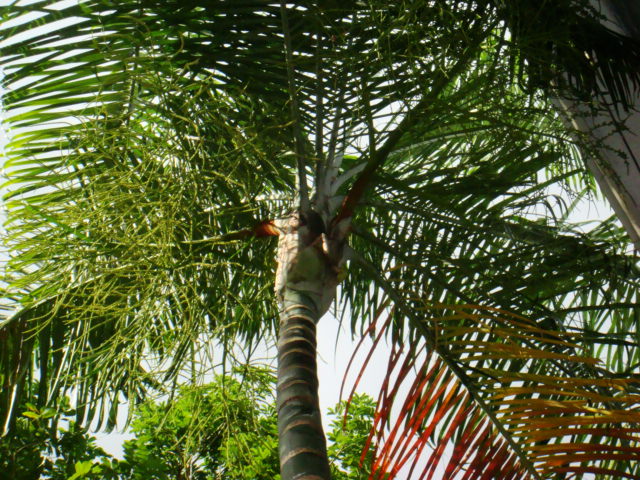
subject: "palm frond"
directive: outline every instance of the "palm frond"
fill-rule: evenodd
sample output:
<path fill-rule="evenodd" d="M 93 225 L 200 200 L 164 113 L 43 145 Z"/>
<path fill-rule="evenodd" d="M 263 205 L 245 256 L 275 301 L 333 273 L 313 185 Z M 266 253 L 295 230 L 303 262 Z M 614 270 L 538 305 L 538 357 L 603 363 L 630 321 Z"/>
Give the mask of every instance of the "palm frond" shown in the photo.
<path fill-rule="evenodd" d="M 58 391 L 77 386 L 79 407 L 90 406 L 87 422 L 97 413 L 103 417 L 111 407 L 96 407 L 104 396 L 117 408 L 121 394 L 132 401 L 141 399 L 146 389 L 179 375 L 192 344 L 204 341 L 212 335 L 223 338 L 237 334 L 248 338 L 262 335 L 262 322 L 251 313 L 258 309 L 275 319 L 269 285 L 273 244 L 266 242 L 249 250 L 245 241 L 227 241 L 222 234 L 253 226 L 261 218 L 271 218 L 285 207 L 285 197 L 274 192 L 274 188 L 290 188 L 288 175 L 276 164 L 283 151 L 274 151 L 260 140 L 250 116 L 260 116 L 261 106 L 249 97 L 222 95 L 211 77 L 189 80 L 190 88 L 183 88 L 185 77 L 148 69 L 155 64 L 146 56 L 147 68 L 126 72 L 120 85 L 111 84 L 85 70 L 88 80 L 77 88 L 113 88 L 113 94 L 94 96 L 95 112 L 86 104 L 70 114 L 68 124 L 14 135 L 6 165 L 10 176 L 5 202 L 10 210 L 8 242 L 14 254 L 8 265 L 7 290 L 19 312 L 6 320 L 8 334 L 24 348 L 7 351 L 5 381 L 10 385 L 34 370 L 24 363 L 33 351 L 42 386 L 48 385 L 42 398 L 56 399 Z M 20 109 L 21 95 L 36 95 L 33 88 L 18 88 L 4 99 L 15 110 Z M 18 117 L 43 126 L 51 113 L 35 109 Z M 51 66 L 57 93 L 68 84 L 64 73 Z M 42 103 L 56 109 L 56 101 L 46 102 L 50 85 L 40 84 Z M 141 48 L 123 51 L 123 63 L 132 54 L 150 55 Z M 14 398 L 8 399 L 3 412 L 11 415 Z M 91 46 L 111 38 L 86 40 Z M 59 48 L 74 51 L 78 46 L 64 44 Z M 104 110 L 113 108 L 115 113 L 103 119 Z M 116 106 L 111 100 L 119 96 L 126 100 Z M 97 49 L 77 55 L 96 56 Z M 27 126 L 13 118 L 16 128 Z M 261 119 L 259 129 L 270 128 Z M 113 63 L 104 68 L 120 68 Z M 133 88 L 135 101 L 129 99 Z"/>
<path fill-rule="evenodd" d="M 513 61 L 513 68 L 518 72 L 524 84 L 562 92 L 562 95 L 577 96 L 583 99 L 591 99 L 592 95 L 602 99 L 606 93 L 616 103 L 629 107 L 634 101 L 634 93 L 640 85 L 640 44 L 637 39 L 611 30 L 596 5 L 607 2 L 580 0 L 569 2 L 540 2 L 528 0 L 518 0 L 509 2 L 489 0 L 485 3 L 493 6 L 509 28 L 510 40 L 520 53 Z"/>
<path fill-rule="evenodd" d="M 551 475 L 591 473 L 616 478 L 638 478 L 639 427 L 640 421 L 638 379 L 630 376 L 622 378 L 600 368 L 597 372 L 583 367 L 600 364 L 600 359 L 582 355 L 580 345 L 572 342 L 576 336 L 542 328 L 535 322 L 501 310 L 469 305 L 436 305 L 413 311 L 413 321 L 421 321 L 430 338 L 419 343 L 396 337 L 390 337 L 393 346 L 386 378 L 379 400 L 375 426 L 370 435 L 376 435 L 378 475 L 396 475 L 403 466 L 411 465 L 409 475 L 415 472 L 417 478 L 433 478 L 436 466 L 444 460 L 445 478 L 546 478 Z M 449 459 L 442 454 L 449 443 L 454 447 Z M 429 445 L 433 452 L 425 458 L 422 454 Z M 381 335 L 384 331 L 377 327 L 370 334 Z M 564 370 L 555 365 L 556 360 L 562 362 Z"/>

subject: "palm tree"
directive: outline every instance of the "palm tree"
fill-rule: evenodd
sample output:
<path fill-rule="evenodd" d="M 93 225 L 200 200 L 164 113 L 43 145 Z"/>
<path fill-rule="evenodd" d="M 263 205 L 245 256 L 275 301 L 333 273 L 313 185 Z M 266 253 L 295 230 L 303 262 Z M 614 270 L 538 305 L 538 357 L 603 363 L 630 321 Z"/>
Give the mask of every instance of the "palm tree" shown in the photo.
<path fill-rule="evenodd" d="M 455 444 L 445 478 L 563 478 L 588 472 L 603 478 L 639 478 L 637 290 L 640 273 L 624 232 L 611 218 L 586 231 L 568 219 L 578 201 L 594 192 L 594 182 L 583 165 L 574 133 L 564 129 L 547 101 L 548 94 L 583 95 L 604 90 L 623 102 L 620 78 L 639 79 L 632 66 L 640 47 L 607 31 L 587 6 L 568 0 L 547 5 L 547 12 L 558 24 L 527 22 L 537 1 L 376 1 L 273 2 L 264 0 L 155 1 L 90 0 L 75 2 L 41 1 L 27 6 L 15 1 L 2 12 L 3 105 L 10 134 L 6 159 L 7 242 L 11 253 L 5 278 L 6 318 L 0 327 L 3 425 L 10 430 L 24 386 L 38 380 L 37 401 L 54 407 L 63 392 L 74 394 L 79 423 L 113 426 L 120 402 L 138 403 L 151 391 L 168 391 L 213 367 L 213 349 L 230 358 L 237 343 L 250 353 L 261 338 L 278 335 L 278 413 L 282 478 L 330 478 L 316 392 L 315 325 L 332 304 L 350 315 L 352 333 L 389 339 L 393 349 L 376 416 L 377 475 L 392 475 L 415 457 L 414 471 L 431 476 L 446 444 Z M 603 53 L 612 41 L 625 48 L 602 84 L 585 51 Z M 426 443 L 436 445 L 425 467 L 419 463 Z M 566 205 L 556 188 L 569 191 L 576 201 Z M 600 42 L 579 43 L 595 32 Z"/>

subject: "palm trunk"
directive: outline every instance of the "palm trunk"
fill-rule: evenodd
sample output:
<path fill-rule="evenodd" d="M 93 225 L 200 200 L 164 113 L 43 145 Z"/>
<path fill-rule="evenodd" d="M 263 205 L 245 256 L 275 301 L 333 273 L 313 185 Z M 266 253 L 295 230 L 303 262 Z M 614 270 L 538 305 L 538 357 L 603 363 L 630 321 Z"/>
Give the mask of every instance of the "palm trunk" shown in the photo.
<path fill-rule="evenodd" d="M 280 465 L 282 480 L 330 480 L 330 472 L 319 406 L 316 354 L 316 324 L 334 297 L 337 282 L 334 256 L 329 253 L 331 241 L 324 233 L 315 231 L 296 215 L 276 222 L 279 231 L 278 266 L 276 277 L 276 293 L 280 306 L 280 320 L 278 340 L 278 376 L 277 399 Z"/>
<path fill-rule="evenodd" d="M 318 313 L 313 301 L 305 295 L 293 290 L 287 290 L 282 305 L 278 346 L 278 383 L 277 394 L 279 450 L 282 480 L 329 480 L 330 476 L 325 437 L 323 431 L 319 406 L 317 369 L 316 362 L 316 323 L 318 319 Z"/>

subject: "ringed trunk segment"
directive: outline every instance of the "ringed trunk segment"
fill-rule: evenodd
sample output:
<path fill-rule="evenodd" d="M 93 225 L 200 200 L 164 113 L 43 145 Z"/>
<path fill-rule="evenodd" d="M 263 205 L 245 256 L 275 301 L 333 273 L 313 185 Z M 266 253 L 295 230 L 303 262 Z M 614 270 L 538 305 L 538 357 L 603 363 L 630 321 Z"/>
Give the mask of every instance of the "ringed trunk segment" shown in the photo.
<path fill-rule="evenodd" d="M 313 301 L 303 294 L 292 290 L 286 292 L 281 311 L 278 345 L 278 373 L 277 396 L 279 447 L 280 466 L 282 480 L 330 480 L 330 471 L 327 453 L 325 436 L 323 431 L 319 404 L 316 356 L 316 323 L 318 319 L 318 312 Z"/>
<path fill-rule="evenodd" d="M 311 215 L 293 214 L 289 217 L 274 221 L 275 227 L 279 230 L 275 292 L 280 306 L 280 320 L 278 338 L 278 370 L 277 401 L 280 467 L 282 480 L 330 480 L 330 473 L 325 436 L 323 431 L 319 404 L 316 356 L 316 324 L 329 307 L 335 296 L 339 270 L 344 262 L 343 247 L 344 236 L 336 237 L 335 232 L 324 232 L 320 222 L 314 222 Z"/>

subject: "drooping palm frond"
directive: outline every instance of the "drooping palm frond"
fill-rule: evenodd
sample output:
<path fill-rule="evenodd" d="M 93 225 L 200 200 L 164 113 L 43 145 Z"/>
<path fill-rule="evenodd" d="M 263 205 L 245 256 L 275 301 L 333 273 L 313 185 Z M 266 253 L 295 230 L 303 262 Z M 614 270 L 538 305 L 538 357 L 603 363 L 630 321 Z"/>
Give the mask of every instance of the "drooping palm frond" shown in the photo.
<path fill-rule="evenodd" d="M 437 431 L 442 438 L 450 436 L 446 421 L 437 428 L 435 419 L 455 419 L 468 412 L 477 412 L 483 422 L 453 426 L 450 434 L 467 446 L 458 448 L 451 465 L 456 465 L 468 454 L 472 456 L 463 475 L 467 478 L 489 478 L 493 475 L 543 476 L 570 470 L 597 473 L 603 478 L 638 475 L 629 459 L 638 455 L 638 445 L 622 446 L 626 428 L 634 428 L 640 417 L 633 413 L 611 429 L 616 431 L 599 454 L 572 457 L 570 464 L 529 454 L 527 440 L 509 433 L 510 423 L 493 414 L 493 405 L 480 396 L 466 397 L 451 387 L 457 380 L 471 392 L 494 381 L 492 375 L 501 378 L 503 368 L 526 371 L 534 376 L 566 382 L 576 377 L 576 389 L 563 398 L 593 398 L 579 388 L 581 383 L 604 377 L 620 378 L 633 392 L 638 359 L 637 326 L 638 259 L 625 253 L 628 241 L 619 230 L 605 227 L 584 232 L 566 220 L 570 209 L 548 187 L 581 182 L 583 173 L 575 159 L 576 153 L 551 116 L 541 115 L 546 103 L 540 99 L 524 97 L 515 89 L 496 82 L 492 96 L 492 83 L 485 77 L 482 82 L 488 97 L 476 98 L 465 89 L 474 79 L 470 76 L 452 87 L 432 123 L 415 123 L 377 176 L 373 191 L 365 197 L 362 210 L 354 217 L 353 255 L 364 266 L 361 277 L 356 269 L 342 286 L 349 303 L 353 329 L 363 316 L 372 315 L 387 297 L 395 304 L 399 319 L 394 322 L 397 337 L 393 341 L 415 344 L 413 334 L 421 338 L 431 355 L 411 350 L 387 372 L 391 379 L 401 370 L 397 388 L 405 381 L 413 387 L 401 396 L 389 385 L 380 410 L 381 419 L 390 414 L 393 400 L 401 417 L 390 428 L 390 440 L 379 454 L 380 473 L 411 459 Z M 481 375 L 459 359 L 463 351 L 446 352 L 435 347 L 433 334 L 414 299 L 450 304 L 478 302 L 528 314 L 538 329 L 563 338 L 569 333 L 575 349 L 570 355 L 585 354 L 602 357 L 602 366 L 577 363 L 555 344 L 531 344 L 530 339 L 511 349 L 501 347 L 499 338 L 492 336 L 484 343 L 489 355 L 495 355 L 496 372 Z M 557 444 L 557 454 L 598 442 L 596 426 L 592 436 Z M 450 368 L 443 380 L 430 370 L 435 348 Z M 370 288 L 367 302 L 357 302 L 367 277 L 387 294 Z M 414 473 L 434 474 L 417 456 Z M 604 316 L 598 304 L 605 304 L 615 311 L 615 320 Z M 415 364 L 418 375 L 399 366 L 404 361 Z M 472 334 L 460 340 L 459 346 L 476 341 Z M 514 361 L 514 354 L 536 361 Z M 533 426 L 538 418 L 533 416 L 526 418 Z M 630 405 L 610 407 L 617 411 Z M 447 442 L 435 445 L 438 452 Z M 455 342 L 453 335 L 442 342 Z M 434 398 L 423 397 L 430 391 Z"/>
<path fill-rule="evenodd" d="M 16 255 L 9 265 L 13 270 L 10 286 L 16 293 L 29 285 L 32 289 L 21 298 L 22 312 L 7 321 L 21 326 L 21 335 L 30 338 L 41 332 L 39 350 L 55 352 L 67 345 L 75 346 L 48 365 L 40 362 L 40 377 L 54 388 L 82 382 L 91 383 L 91 390 L 81 390 L 82 404 L 91 402 L 116 387 L 129 397 L 138 398 L 158 367 L 164 380 L 176 377 L 194 345 L 214 334 L 220 339 L 255 335 L 257 319 L 249 312 L 258 307 L 269 313 L 273 308 L 269 282 L 273 244 L 263 242 L 250 250 L 245 240 L 229 241 L 218 235 L 251 226 L 264 215 L 264 211 L 283 208 L 283 199 L 269 193 L 268 174 L 271 160 L 255 156 L 267 153 L 225 118 L 223 131 L 206 122 L 211 130 L 199 133 L 208 141 L 193 140 L 203 147 L 188 149 L 165 143 L 173 128 L 164 129 L 162 142 L 149 131 L 134 135 L 130 129 L 105 140 L 94 130 L 86 154 L 74 157 L 62 183 L 49 178 L 52 191 L 24 199 L 9 200 L 13 235 L 21 241 L 13 245 Z M 116 166 L 99 168 L 101 140 L 112 153 L 112 142 L 122 142 L 121 154 L 108 159 Z M 239 171 L 251 167 L 259 186 L 246 177 L 243 184 Z M 217 104 L 216 117 L 223 117 L 224 105 Z M 242 163 L 247 155 L 261 165 Z M 32 261 L 42 261 L 42 268 L 32 270 Z M 113 364 L 108 372 L 99 367 L 104 362 Z M 128 155 L 134 155 L 138 165 L 130 165 Z M 32 320 L 23 324 L 20 317 Z M 49 336 L 50 328 L 58 333 Z"/>
<path fill-rule="evenodd" d="M 270 288 L 272 243 L 249 249 L 243 240 L 227 241 L 224 234 L 248 228 L 286 208 L 284 192 L 294 183 L 282 165 L 290 161 L 277 138 L 281 129 L 277 111 L 240 91 L 233 97 L 221 90 L 213 75 L 193 77 L 188 69 L 175 71 L 158 43 L 148 40 L 141 24 L 132 24 L 128 10 L 103 14 L 96 3 L 70 7 L 61 13 L 43 8 L 47 22 L 80 15 L 121 30 L 108 33 L 96 26 L 71 30 L 78 35 L 59 42 L 71 27 L 56 30 L 51 24 L 41 47 L 26 40 L 5 48 L 7 93 L 3 98 L 14 133 L 5 167 L 11 175 L 5 200 L 10 211 L 8 240 L 14 253 L 9 265 L 9 294 L 19 301 L 21 312 L 7 319 L 7 342 L 13 345 L 3 363 L 7 386 L 33 372 L 26 359 L 34 347 L 41 385 L 45 386 L 41 400 L 57 398 L 57 390 L 78 384 L 78 404 L 92 406 L 86 420 L 106 414 L 110 407 L 95 407 L 106 395 L 108 405 L 118 405 L 120 394 L 132 400 L 142 398 L 145 388 L 178 376 L 194 345 L 213 335 L 225 342 L 237 335 L 253 338 L 263 327 L 251 312 L 261 308 L 267 318 L 274 317 Z M 15 58 L 50 49 L 49 58 L 20 68 Z M 18 390 L 3 387 L 3 413 L 12 414 Z M 60 96 L 73 99 L 61 123 L 46 123 L 57 115 Z M 38 85 L 14 86 L 13 82 L 22 77 Z M 15 28 L 28 31 L 43 19 Z"/>
<path fill-rule="evenodd" d="M 639 274 L 636 257 L 626 254 L 628 241 L 622 232 L 605 221 L 600 228 L 585 231 L 567 220 L 570 209 L 561 198 L 560 189 L 571 190 L 577 184 L 588 190 L 593 188 L 580 164 L 576 149 L 558 126 L 558 118 L 542 114 L 549 106 L 541 99 L 525 97 L 499 80 L 480 77 L 487 96 L 477 97 L 473 84 L 477 79 L 470 75 L 442 100 L 442 107 L 424 123 L 416 122 L 376 178 L 374 190 L 363 199 L 363 208 L 354 218 L 352 248 L 380 270 L 400 297 L 425 295 L 441 303 L 478 302 L 524 313 L 542 322 L 556 322 L 559 328 L 597 332 L 604 348 L 609 348 L 610 367 L 622 371 L 638 363 L 638 352 L 632 349 L 625 353 L 608 342 L 623 335 L 633 340 L 638 306 L 637 290 Z M 343 289 L 352 305 L 367 305 L 356 300 L 364 281 L 355 275 L 347 279 Z M 602 323 L 604 309 L 597 304 L 611 305 L 615 311 L 615 327 Z M 355 319 L 367 311 L 374 311 L 379 302 L 371 297 L 371 306 L 353 312 Z M 473 73 L 482 75 L 478 66 Z"/>
<path fill-rule="evenodd" d="M 381 391 L 375 425 L 370 435 L 377 437 L 377 475 L 396 475 L 402 467 L 407 478 L 432 478 L 439 463 L 445 478 L 546 478 L 556 475 L 596 473 L 603 478 L 639 478 L 638 463 L 640 420 L 638 379 L 620 376 L 601 368 L 593 369 L 601 360 L 583 354 L 580 336 L 543 328 L 535 322 L 500 310 L 469 305 L 428 307 L 415 312 L 415 320 L 421 319 L 428 338 L 422 343 L 396 338 L 389 358 L 388 375 Z M 373 324 L 368 334 L 382 336 L 385 330 Z M 443 454 L 447 445 L 454 447 L 449 456 Z"/>
<path fill-rule="evenodd" d="M 637 339 L 638 279 L 637 258 L 625 254 L 627 237 L 603 227 L 586 233 L 567 224 L 560 208 L 553 208 L 554 195 L 542 195 L 544 187 L 534 172 L 556 155 L 536 147 L 529 158 L 528 141 L 521 146 L 514 135 L 504 152 L 478 135 L 488 157 L 495 154 L 493 161 L 477 167 L 469 161 L 468 138 L 448 142 L 445 156 L 420 178 L 401 171 L 379 178 L 377 189 L 366 201 L 369 211 L 355 218 L 353 247 L 365 267 L 361 274 L 375 281 L 395 304 L 399 319 L 393 324 L 412 339 L 415 334 L 425 342 L 425 351 L 408 351 L 387 374 L 395 379 L 402 361 L 417 363 L 414 370 L 401 370 L 395 390 L 390 385 L 379 414 L 387 419 L 394 401 L 398 412 L 411 411 L 389 427 L 396 432 L 380 453 L 380 472 L 387 472 L 389 463 L 416 461 L 414 473 L 433 474 L 433 462 L 411 456 L 427 449 L 424 442 L 444 439 L 432 446 L 440 452 L 451 435 L 460 442 L 449 465 L 456 466 L 469 454 L 468 462 L 458 478 L 489 478 L 493 475 L 518 478 L 591 472 L 602 478 L 637 478 L 636 463 L 640 451 L 634 433 L 640 419 L 634 409 L 627 415 L 624 410 L 637 408 L 638 343 Z M 477 330 L 461 328 L 457 333 L 436 334 L 412 298 L 420 297 L 428 302 L 457 303 L 478 302 L 524 312 L 536 322 L 498 335 L 501 320 L 491 319 L 484 328 L 486 338 L 475 338 Z M 513 419 L 500 417 L 500 398 L 483 401 L 483 397 L 474 397 L 471 408 L 462 392 L 451 390 L 457 380 L 471 392 L 504 380 L 511 387 L 527 376 L 532 385 L 518 394 L 523 412 L 507 412 Z M 562 389 L 558 397 L 542 397 L 540 410 L 528 412 L 522 405 L 533 404 L 548 384 Z M 435 350 L 451 368 L 444 380 L 430 374 Z M 558 437 L 541 439 L 555 446 L 539 449 L 532 431 L 544 427 Z M 363 315 L 380 305 L 384 295 L 374 291 L 356 315 Z M 495 361 L 496 367 L 484 367 L 464 358 L 484 349 L 487 363 Z M 575 438 L 565 440 L 555 418 L 576 426 Z M 357 281 L 357 270 L 343 285 L 348 298 L 354 298 Z M 459 425 L 453 420 L 476 411 L 483 422 Z M 581 363 L 566 356 L 580 354 L 600 359 L 600 364 Z M 534 329 L 549 336 L 549 342 L 531 343 Z M 445 352 L 434 345 L 438 341 L 458 347 Z M 397 334 L 394 340 L 412 346 L 415 342 Z M 422 151 L 437 163 L 436 148 Z M 619 386 L 630 395 L 618 404 Z M 531 427 L 531 431 L 515 436 L 510 430 Z M 538 219 L 535 214 L 544 210 L 557 213 Z M 593 418 L 577 419 L 588 414 L 590 408 L 596 408 Z M 614 422 L 604 428 L 599 424 L 608 417 Z M 404 382 L 412 386 L 407 394 L 399 386 Z M 599 385 L 595 397 L 586 385 Z M 474 176 L 466 176 L 465 168 L 474 168 Z M 435 420 L 449 418 L 437 428 Z M 515 180 L 511 185 L 504 185 L 504 178 Z M 498 158 L 511 158 L 500 166 Z M 513 343 L 505 349 L 500 342 Z"/>

